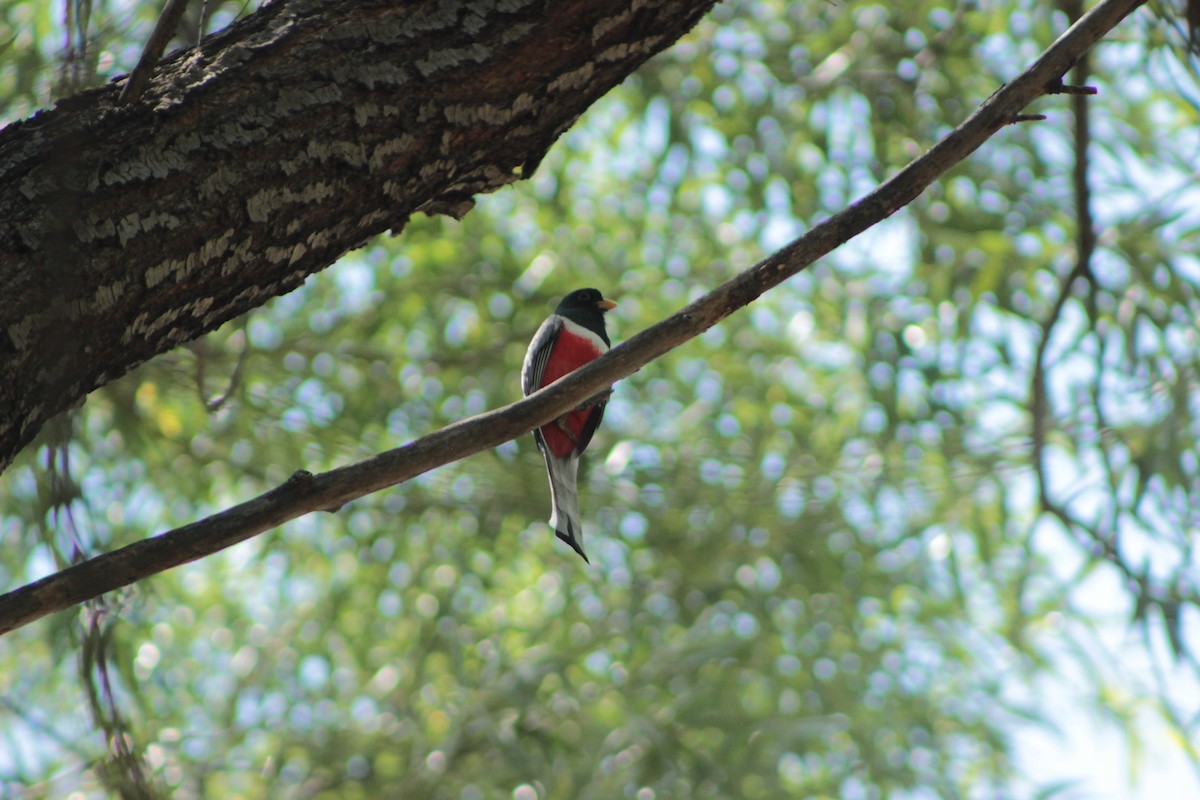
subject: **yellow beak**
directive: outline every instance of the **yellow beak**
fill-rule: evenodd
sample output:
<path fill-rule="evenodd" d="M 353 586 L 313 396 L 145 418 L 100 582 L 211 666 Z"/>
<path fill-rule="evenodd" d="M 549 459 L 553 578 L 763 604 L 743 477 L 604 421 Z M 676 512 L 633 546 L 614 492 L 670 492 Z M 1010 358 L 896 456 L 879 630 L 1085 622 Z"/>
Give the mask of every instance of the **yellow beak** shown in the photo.
<path fill-rule="evenodd" d="M 601 309 L 607 311 L 615 308 L 619 305 L 615 301 L 608 299 L 602 299 L 596 303 L 596 306 Z"/>

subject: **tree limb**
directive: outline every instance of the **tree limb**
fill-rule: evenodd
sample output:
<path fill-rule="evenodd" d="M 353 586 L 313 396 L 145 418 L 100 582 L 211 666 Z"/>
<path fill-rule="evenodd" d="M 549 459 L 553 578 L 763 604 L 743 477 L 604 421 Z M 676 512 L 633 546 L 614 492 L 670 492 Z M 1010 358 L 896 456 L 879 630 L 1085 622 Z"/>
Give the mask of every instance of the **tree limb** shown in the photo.
<path fill-rule="evenodd" d="M 957 163 L 976 150 L 1028 104 L 1057 85 L 1079 58 L 1145 0 L 1103 0 L 1048 48 L 1029 68 L 986 100 L 966 121 L 873 192 L 817 225 L 783 249 L 712 290 L 677 313 L 643 331 L 591 363 L 521 401 L 459 422 L 377 456 L 317 475 L 299 471 L 281 485 L 257 497 L 202 520 L 97 557 L 0 596 L 0 634 L 97 595 L 213 553 L 312 511 L 338 508 L 345 503 L 510 440 L 552 420 L 669 351 L 700 334 L 853 237 L 896 212 Z"/>

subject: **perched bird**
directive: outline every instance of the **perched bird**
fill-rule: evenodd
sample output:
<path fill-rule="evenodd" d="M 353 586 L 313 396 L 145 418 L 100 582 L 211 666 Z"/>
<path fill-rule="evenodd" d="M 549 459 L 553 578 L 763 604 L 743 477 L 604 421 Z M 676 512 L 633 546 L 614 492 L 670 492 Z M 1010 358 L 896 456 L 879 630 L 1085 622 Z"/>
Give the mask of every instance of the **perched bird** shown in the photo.
<path fill-rule="evenodd" d="M 525 356 L 521 374 L 523 392 L 527 396 L 600 356 L 611 347 L 605 328 L 604 314 L 617 306 L 616 302 L 604 298 L 597 289 L 585 288 L 568 293 L 536 332 Z M 546 463 L 551 490 L 552 512 L 549 521 L 557 536 L 569 545 L 588 563 L 587 557 L 582 547 L 581 517 L 578 500 L 577 477 L 579 458 L 588 445 L 603 416 L 606 401 L 599 399 L 565 414 L 533 432 Z"/>

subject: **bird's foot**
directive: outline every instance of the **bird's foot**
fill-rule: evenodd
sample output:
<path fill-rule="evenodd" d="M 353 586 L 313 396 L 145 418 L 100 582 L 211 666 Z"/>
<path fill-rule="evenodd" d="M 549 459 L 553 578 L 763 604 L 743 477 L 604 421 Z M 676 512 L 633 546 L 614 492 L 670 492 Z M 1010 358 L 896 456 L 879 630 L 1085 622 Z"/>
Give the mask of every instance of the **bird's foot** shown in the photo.
<path fill-rule="evenodd" d="M 613 389 L 611 387 L 594 395 L 572 410 L 574 412 L 578 412 L 587 410 L 601 404 L 606 403 L 613 393 Z"/>
<path fill-rule="evenodd" d="M 555 424 L 559 429 L 568 439 L 577 450 L 582 450 L 580 441 L 568 424 L 567 414 L 559 417 L 555 420 Z"/>

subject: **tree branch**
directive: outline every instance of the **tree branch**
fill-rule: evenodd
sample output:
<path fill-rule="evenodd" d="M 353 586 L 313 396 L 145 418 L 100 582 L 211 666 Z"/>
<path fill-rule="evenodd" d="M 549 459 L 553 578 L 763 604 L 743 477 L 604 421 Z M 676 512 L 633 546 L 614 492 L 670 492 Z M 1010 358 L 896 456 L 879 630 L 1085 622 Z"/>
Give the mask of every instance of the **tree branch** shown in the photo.
<path fill-rule="evenodd" d="M 299 470 L 285 483 L 257 497 L 202 520 L 97 557 L 0 596 L 0 634 L 97 595 L 213 553 L 312 511 L 340 508 L 345 503 L 513 439 L 553 419 L 704 331 L 915 199 L 926 187 L 988 140 L 1031 101 L 1048 92 L 1090 48 L 1145 0 L 1103 0 L 1048 48 L 1028 69 L 985 101 L 964 123 L 874 191 L 816 226 L 783 249 L 696 300 L 677 313 L 632 337 L 600 358 L 522 401 L 459 422 L 393 450 L 316 476 Z"/>

